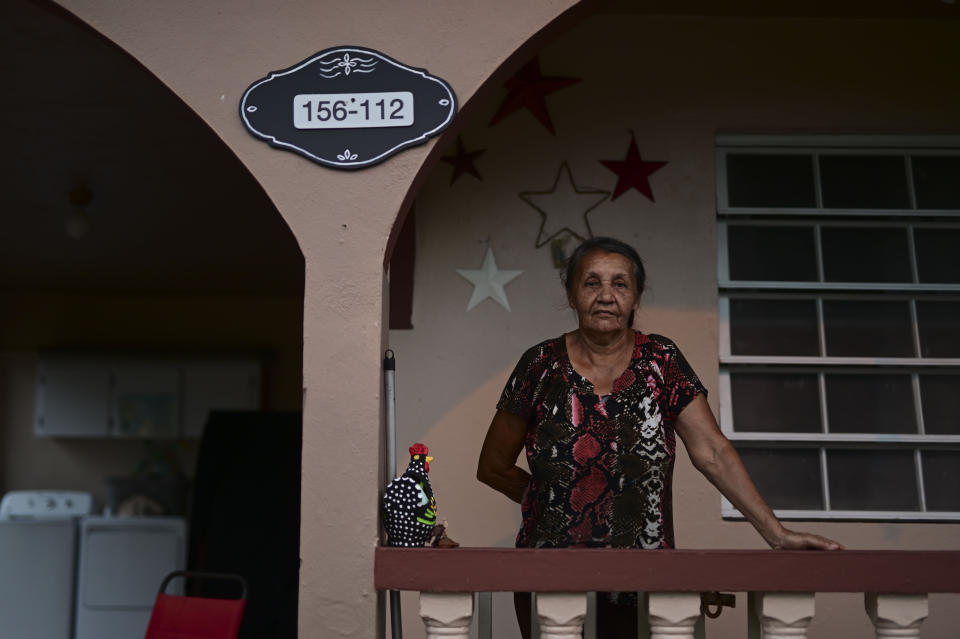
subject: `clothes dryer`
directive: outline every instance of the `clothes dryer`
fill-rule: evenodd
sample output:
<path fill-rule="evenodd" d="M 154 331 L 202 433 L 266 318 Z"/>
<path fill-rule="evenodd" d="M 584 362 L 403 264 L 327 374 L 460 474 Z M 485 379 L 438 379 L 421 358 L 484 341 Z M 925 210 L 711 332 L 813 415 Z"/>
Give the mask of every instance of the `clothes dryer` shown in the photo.
<path fill-rule="evenodd" d="M 0 628 L 2 639 L 71 639 L 75 591 L 77 522 L 80 516 L 92 513 L 94 499 L 87 493 L 64 491 L 13 491 L 5 495 L 0 503 Z"/>
<path fill-rule="evenodd" d="M 75 639 L 142 639 L 145 635 L 159 585 L 169 572 L 184 569 L 186 552 L 186 521 L 179 517 L 119 517 L 89 516 L 80 522 L 79 563 L 76 608 Z M 169 594 L 182 594 L 182 582 L 175 589 L 172 585 Z"/>

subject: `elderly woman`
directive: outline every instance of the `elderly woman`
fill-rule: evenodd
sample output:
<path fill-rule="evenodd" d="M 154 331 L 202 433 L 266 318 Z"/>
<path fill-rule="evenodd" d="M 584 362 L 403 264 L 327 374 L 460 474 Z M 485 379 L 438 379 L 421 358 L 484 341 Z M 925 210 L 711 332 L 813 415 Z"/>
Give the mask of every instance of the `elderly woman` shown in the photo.
<path fill-rule="evenodd" d="M 696 467 L 735 505 L 773 549 L 839 549 L 841 545 L 819 536 L 785 529 L 759 494 L 732 444 L 723 436 L 706 401 L 706 391 L 675 343 L 666 337 L 634 331 L 633 321 L 646 280 L 641 258 L 631 246 L 610 238 L 594 238 L 581 244 L 569 259 L 564 279 L 569 305 L 577 313 L 578 329 L 541 343 L 524 352 L 506 384 L 481 450 L 477 478 L 522 505 L 522 525 L 516 540 L 517 547 L 607 547 L 652 549 L 673 547 L 671 481 L 678 433 Z M 629 593 L 606 593 L 598 599 L 598 637 L 636 637 L 636 596 Z M 517 613 L 524 639 L 529 638 L 529 593 L 516 593 Z M 530 474 L 514 464 L 525 445 Z"/>

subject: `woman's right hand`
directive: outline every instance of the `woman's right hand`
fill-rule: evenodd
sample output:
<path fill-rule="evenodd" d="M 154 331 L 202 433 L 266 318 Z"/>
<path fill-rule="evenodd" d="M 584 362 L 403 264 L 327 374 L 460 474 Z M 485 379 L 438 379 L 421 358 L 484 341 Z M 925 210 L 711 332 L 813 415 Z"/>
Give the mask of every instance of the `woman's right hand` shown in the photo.
<path fill-rule="evenodd" d="M 477 479 L 504 494 L 514 501 L 522 504 L 530 479 L 530 474 L 516 465 L 516 461 L 523 448 L 527 431 L 526 422 L 520 417 L 498 409 L 493 419 L 484 440 L 478 463 Z"/>

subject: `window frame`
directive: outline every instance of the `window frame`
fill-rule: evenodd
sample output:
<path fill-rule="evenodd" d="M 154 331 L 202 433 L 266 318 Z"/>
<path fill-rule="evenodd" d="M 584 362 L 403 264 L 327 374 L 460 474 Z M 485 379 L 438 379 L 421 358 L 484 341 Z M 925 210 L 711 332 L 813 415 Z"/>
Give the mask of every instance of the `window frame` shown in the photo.
<path fill-rule="evenodd" d="M 931 435 L 924 432 L 919 375 L 930 370 L 947 370 L 960 374 L 960 358 L 922 357 L 916 309 L 917 300 L 960 301 L 960 283 L 919 283 L 914 228 L 960 228 L 960 209 L 917 209 L 911 160 L 913 155 L 960 155 L 960 136 L 781 136 L 717 135 L 716 140 L 719 354 L 719 381 L 720 429 L 738 447 L 775 448 L 801 447 L 819 450 L 823 510 L 774 509 L 778 517 L 785 520 L 899 521 L 960 522 L 960 511 L 928 511 L 926 506 L 922 450 L 960 450 L 960 435 Z M 913 451 L 920 511 L 831 510 L 826 452 L 831 449 L 905 449 Z M 739 371 L 802 372 L 817 374 L 823 433 L 772 432 L 735 432 L 730 373 Z M 833 372 L 910 374 L 918 432 L 908 434 L 830 433 L 824 376 Z M 786 299 L 816 299 L 820 356 L 764 356 L 731 354 L 730 300 L 735 298 Z M 909 300 L 914 357 L 827 357 L 823 308 L 824 299 L 866 300 Z M 912 282 L 825 282 L 820 230 L 832 226 L 897 227 L 906 229 Z M 738 280 L 730 279 L 727 229 L 734 225 L 812 227 L 818 280 L 797 282 Z M 817 208 L 729 207 L 727 188 L 726 155 L 745 152 L 811 155 Z M 827 209 L 822 206 L 818 156 L 825 155 L 904 155 L 910 209 Z M 721 514 L 724 519 L 741 520 L 745 518 L 725 497 L 721 497 Z"/>
<path fill-rule="evenodd" d="M 717 135 L 715 148 L 717 216 L 758 215 L 797 216 L 864 217 L 923 217 L 940 216 L 955 217 L 959 212 L 954 209 L 917 209 L 911 161 L 912 155 L 956 155 L 960 147 L 960 136 L 773 136 L 751 135 Z M 906 156 L 905 169 L 911 207 L 906 209 L 824 209 L 820 179 L 819 163 L 816 161 L 819 155 L 892 155 Z M 736 153 L 761 153 L 767 155 L 812 155 L 816 208 L 783 208 L 731 207 L 729 203 L 725 157 L 732 151 Z"/>

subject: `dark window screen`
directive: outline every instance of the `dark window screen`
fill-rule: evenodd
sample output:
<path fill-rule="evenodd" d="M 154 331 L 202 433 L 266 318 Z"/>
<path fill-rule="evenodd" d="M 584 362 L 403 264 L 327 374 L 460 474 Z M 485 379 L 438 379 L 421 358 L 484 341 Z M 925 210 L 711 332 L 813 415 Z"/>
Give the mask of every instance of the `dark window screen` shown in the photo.
<path fill-rule="evenodd" d="M 921 283 L 960 283 L 960 235 L 960 229 L 930 228 L 914 228 L 914 238 L 916 250 L 918 273 L 918 278 Z"/>
<path fill-rule="evenodd" d="M 940 358 L 955 358 L 960 357 L 960 302 L 946 301 L 916 301 L 918 327 L 920 336 L 921 353 L 923 357 Z"/>
<path fill-rule="evenodd" d="M 960 375 L 952 374 L 925 374 L 919 376 L 921 400 L 923 410 L 924 426 L 925 432 L 929 434 L 945 434 L 960 435 Z"/>
<path fill-rule="evenodd" d="M 960 450 L 952 450 L 934 451 L 926 450 L 921 453 L 923 467 L 924 487 L 927 509 L 931 511 L 960 511 Z"/>
<path fill-rule="evenodd" d="M 818 380 L 817 374 L 790 373 L 762 374 L 733 372 L 731 376 L 731 387 L 734 429 L 738 432 L 822 432 Z"/>
<path fill-rule="evenodd" d="M 813 227 L 773 226 L 753 226 L 731 225 L 727 229 L 727 239 L 730 280 L 792 281 L 817 281 L 817 272 Z"/>
<path fill-rule="evenodd" d="M 960 209 L 960 157 L 952 156 L 914 156 L 911 160 L 913 172 L 917 207 L 921 209 Z"/>
<path fill-rule="evenodd" d="M 726 158 L 728 193 L 728 199 L 730 207 L 762 207 L 811 208 L 816 207 L 812 159 L 811 155 L 757 154 L 728 154 Z"/>
<path fill-rule="evenodd" d="M 823 305 L 827 356 L 845 357 L 914 357 L 914 351 L 909 303 L 905 301 L 856 301 L 824 300 Z"/>
<path fill-rule="evenodd" d="M 736 355 L 820 355 L 815 302 L 811 300 L 774 300 L 730 299 L 730 318 L 731 352 Z"/>
<path fill-rule="evenodd" d="M 889 375 L 867 374 L 831 374 L 825 376 L 829 431 L 837 433 L 916 433 L 917 429 L 911 376 L 906 374 Z"/>
<path fill-rule="evenodd" d="M 918 510 L 919 506 L 913 450 L 853 450 L 827 450 L 829 486 L 832 510 Z"/>
<path fill-rule="evenodd" d="M 818 449 L 786 449 L 774 450 L 744 447 L 737 450 L 763 498 L 775 509 L 823 509 L 819 453 Z"/>
<path fill-rule="evenodd" d="M 911 282 L 911 273 L 908 238 L 906 228 L 888 227 L 884 228 L 846 227 L 822 227 L 821 232 L 821 243 L 823 254 L 824 280 L 835 282 Z"/>
<path fill-rule="evenodd" d="M 858 209 L 910 209 L 908 194 L 905 158 L 900 156 L 848 155 L 824 155 L 819 157 L 823 205 L 825 208 Z"/>

